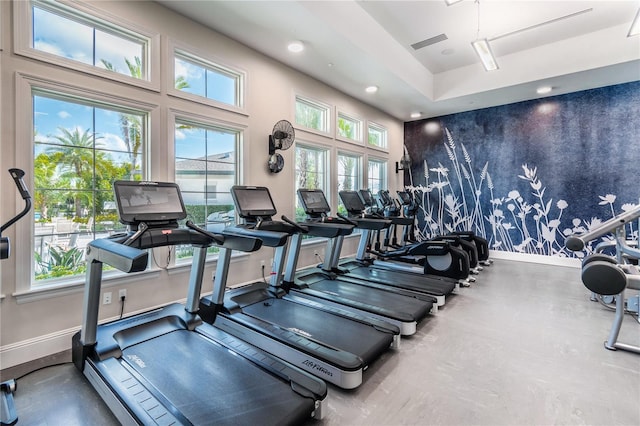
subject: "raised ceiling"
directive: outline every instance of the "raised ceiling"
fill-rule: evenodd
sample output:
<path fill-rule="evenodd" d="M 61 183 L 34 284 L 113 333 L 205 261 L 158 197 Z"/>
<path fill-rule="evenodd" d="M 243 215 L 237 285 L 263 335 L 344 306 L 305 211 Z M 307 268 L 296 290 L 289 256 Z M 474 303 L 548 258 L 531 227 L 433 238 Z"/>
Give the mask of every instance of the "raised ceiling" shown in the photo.
<path fill-rule="evenodd" d="M 412 1 L 222 1 L 159 0 L 161 4 L 177 12 L 382 110 L 403 121 L 409 121 L 411 112 L 419 112 L 425 118 L 633 81 L 640 80 L 640 36 L 626 37 L 640 5 L 638 0 L 565 1 L 463 0 L 448 7 L 444 0 Z M 484 70 L 470 44 L 476 37 L 489 39 L 500 69 L 489 73 Z M 300 54 L 290 54 L 285 47 L 292 40 L 302 40 L 307 48 Z M 552 86 L 552 93 L 538 96 L 536 89 L 541 86 Z M 370 94 L 363 90 L 370 85 L 379 86 L 378 93 Z"/>

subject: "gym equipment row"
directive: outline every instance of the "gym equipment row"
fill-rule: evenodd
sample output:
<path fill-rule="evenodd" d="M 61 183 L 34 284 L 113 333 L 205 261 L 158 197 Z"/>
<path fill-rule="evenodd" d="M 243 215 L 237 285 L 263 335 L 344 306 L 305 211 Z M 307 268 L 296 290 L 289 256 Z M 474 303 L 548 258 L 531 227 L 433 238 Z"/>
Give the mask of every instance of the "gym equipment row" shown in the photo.
<path fill-rule="evenodd" d="M 423 266 L 417 272 L 396 271 L 382 267 L 367 258 L 340 259 L 344 238 L 361 228 L 360 245 L 367 245 L 372 231 L 384 231 L 394 222 L 391 218 L 367 216 L 354 197 L 363 202 L 357 193 L 340 193 L 349 215 L 332 216 L 325 195 L 316 189 L 297 191 L 308 218 L 298 223 L 283 216 L 275 220 L 277 211 L 267 187 L 234 186 L 231 191 L 236 210 L 245 223 L 214 231 L 189 222 L 180 190 L 175 183 L 118 181 L 113 184 L 119 219 L 129 230 L 93 241 L 86 248 L 87 269 L 81 329 L 72 339 L 72 360 L 122 424 L 185 424 L 224 423 L 295 424 L 325 416 L 329 383 L 348 390 L 361 385 L 364 371 L 387 350 L 400 350 L 402 336 L 414 334 L 418 323 L 436 310 L 456 288 L 455 279 L 443 275 L 426 274 Z M 185 304 L 175 303 L 153 311 L 98 325 L 103 266 L 107 265 L 126 273 L 143 272 L 149 265 L 149 248 L 189 244 L 194 250 Z M 253 252 L 264 246 L 273 248 L 274 260 L 269 277 L 232 290 L 226 288 L 232 251 Z M 324 260 L 320 265 L 299 269 L 297 264 L 304 236 L 327 238 Z M 443 256 L 451 263 L 469 263 L 467 253 L 448 244 L 434 243 L 440 250 L 424 249 L 432 243 L 416 243 L 411 255 L 428 257 Z M 207 251 L 211 246 L 219 249 L 211 295 L 201 297 Z M 17 422 L 12 396 L 16 383 L 2 383 L 2 425 Z M 15 181 L 28 204 L 22 216 L 30 209 L 30 198 L 22 180 L 23 173 Z M 8 240 L 2 239 L 2 253 L 8 255 Z M 2 226 L 2 230 L 14 223 L 19 217 Z"/>

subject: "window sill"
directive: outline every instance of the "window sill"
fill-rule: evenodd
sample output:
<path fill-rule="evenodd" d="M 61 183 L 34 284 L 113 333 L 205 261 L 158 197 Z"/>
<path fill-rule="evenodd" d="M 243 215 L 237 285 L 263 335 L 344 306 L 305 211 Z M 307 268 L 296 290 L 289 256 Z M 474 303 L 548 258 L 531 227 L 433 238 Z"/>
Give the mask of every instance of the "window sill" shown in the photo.
<path fill-rule="evenodd" d="M 83 292 L 85 285 L 84 275 L 66 281 L 38 288 L 33 288 L 29 290 L 12 293 L 11 296 L 15 297 L 18 304 L 33 302 L 44 300 L 54 297 L 59 297 Z M 164 270 L 170 275 L 183 273 L 189 270 L 191 263 L 184 262 L 165 269 L 158 268 L 131 274 L 125 274 L 115 271 L 110 276 L 106 274 L 103 276 L 102 289 L 107 289 L 113 287 L 141 281 L 153 280 L 159 278 Z M 239 253 L 232 256 L 232 263 L 236 262 L 248 257 L 249 255 L 245 253 Z M 217 256 L 206 260 L 206 265 L 217 263 Z M 1 295 L 0 300 L 6 296 Z"/>
<path fill-rule="evenodd" d="M 361 140 L 352 139 L 350 138 L 339 135 L 336 135 L 336 140 L 340 142 L 348 143 L 349 144 L 358 146 L 363 147 L 365 146 L 364 142 Z"/>
<path fill-rule="evenodd" d="M 382 147 L 374 145 L 368 144 L 367 143 L 367 148 L 377 151 L 387 153 L 387 154 L 389 153 L 389 149 L 386 147 Z"/>

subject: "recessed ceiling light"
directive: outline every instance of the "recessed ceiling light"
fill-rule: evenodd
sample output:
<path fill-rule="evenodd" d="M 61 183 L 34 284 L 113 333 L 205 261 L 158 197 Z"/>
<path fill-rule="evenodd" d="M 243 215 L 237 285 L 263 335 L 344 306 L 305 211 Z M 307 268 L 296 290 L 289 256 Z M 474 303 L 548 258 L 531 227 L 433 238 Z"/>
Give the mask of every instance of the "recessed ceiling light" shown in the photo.
<path fill-rule="evenodd" d="M 288 50 L 293 53 L 298 53 L 303 51 L 304 49 L 304 43 L 301 41 L 293 41 L 287 46 Z"/>
<path fill-rule="evenodd" d="M 455 50 L 451 48 L 447 48 L 443 50 L 442 49 L 441 54 L 446 56 L 447 55 L 451 55 L 456 52 L 455 51 Z"/>
<path fill-rule="evenodd" d="M 414 112 L 410 114 L 410 117 L 413 118 L 417 118 L 421 117 L 421 113 L 419 112 Z"/>
<path fill-rule="evenodd" d="M 365 91 L 368 93 L 376 93 L 378 91 L 378 87 L 374 85 L 366 87 Z"/>
<path fill-rule="evenodd" d="M 539 94 L 547 94 L 551 92 L 552 91 L 552 87 L 550 86 L 542 86 L 544 87 L 540 87 L 535 91 Z"/>

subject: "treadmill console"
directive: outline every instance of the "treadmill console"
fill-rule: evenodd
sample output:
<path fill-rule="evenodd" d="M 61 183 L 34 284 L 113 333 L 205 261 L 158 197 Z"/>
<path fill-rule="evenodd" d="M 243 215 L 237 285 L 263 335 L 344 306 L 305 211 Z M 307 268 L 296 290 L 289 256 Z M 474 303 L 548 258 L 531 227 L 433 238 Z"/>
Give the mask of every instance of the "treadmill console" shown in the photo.
<path fill-rule="evenodd" d="M 267 187 L 247 186 L 240 186 L 236 185 L 231 188 L 231 193 L 234 203 L 238 210 L 239 216 L 249 221 L 254 221 L 258 219 L 269 220 L 277 213 L 275 206 L 269 191 Z"/>
<path fill-rule="evenodd" d="M 330 207 L 322 190 L 316 189 L 298 189 L 297 193 L 300 201 L 306 214 L 311 218 L 316 218 L 314 219 L 325 217 L 331 211 Z"/>
<path fill-rule="evenodd" d="M 405 191 L 397 191 L 397 193 L 403 205 L 408 205 L 412 203 L 412 200 L 410 195 Z"/>
<path fill-rule="evenodd" d="M 174 183 L 163 182 L 133 181 L 114 181 L 115 199 L 121 223 L 136 229 L 141 222 L 150 227 L 171 225 L 178 226 L 178 221 L 187 217 L 186 211 L 178 185 Z"/>
<path fill-rule="evenodd" d="M 358 192 L 354 191 L 340 191 L 339 195 L 346 209 L 350 215 L 355 216 L 361 216 L 365 209 L 365 205 Z"/>

